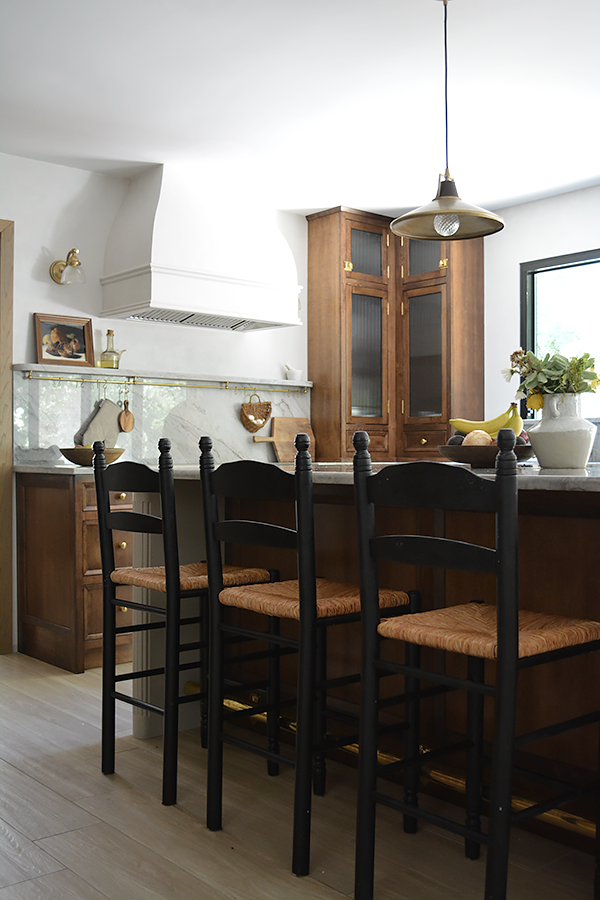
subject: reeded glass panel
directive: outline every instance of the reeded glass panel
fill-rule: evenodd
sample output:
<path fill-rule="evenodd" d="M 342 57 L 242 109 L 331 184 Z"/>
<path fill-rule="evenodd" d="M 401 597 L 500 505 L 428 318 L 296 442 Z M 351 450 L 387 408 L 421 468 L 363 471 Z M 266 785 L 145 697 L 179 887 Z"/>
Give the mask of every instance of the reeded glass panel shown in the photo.
<path fill-rule="evenodd" d="M 378 276 L 382 275 L 382 234 L 351 228 L 351 259 L 354 271 Z"/>
<path fill-rule="evenodd" d="M 409 239 L 409 274 L 412 276 L 434 271 L 438 271 L 441 254 L 441 250 L 440 241 L 424 241 L 413 239 Z"/>
<path fill-rule="evenodd" d="M 382 417 L 382 343 L 381 298 L 352 293 L 352 378 L 351 411 L 352 416 L 365 417 Z"/>
<path fill-rule="evenodd" d="M 442 414 L 442 348 L 441 291 L 421 296 L 411 297 L 410 302 L 410 335 L 409 340 L 410 370 L 410 417 L 438 416 Z"/>

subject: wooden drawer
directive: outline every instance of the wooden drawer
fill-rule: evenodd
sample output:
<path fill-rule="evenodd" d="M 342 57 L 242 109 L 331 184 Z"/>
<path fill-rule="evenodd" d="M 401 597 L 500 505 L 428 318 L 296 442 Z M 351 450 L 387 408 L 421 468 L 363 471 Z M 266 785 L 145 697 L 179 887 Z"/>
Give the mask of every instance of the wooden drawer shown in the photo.
<path fill-rule="evenodd" d="M 91 585 L 84 588 L 84 641 L 101 640 L 103 628 L 103 610 L 102 585 Z M 132 610 L 117 608 L 116 615 L 117 628 L 132 624 Z M 133 587 L 120 588 L 120 597 L 131 599 Z"/>
<path fill-rule="evenodd" d="M 96 497 L 95 484 L 93 480 L 82 483 L 82 509 L 85 511 L 96 510 Z M 114 492 L 110 497 L 111 507 L 128 507 L 132 508 L 133 504 L 133 494 L 130 492 Z"/>
<path fill-rule="evenodd" d="M 346 452 L 350 454 L 354 454 L 353 437 L 356 431 L 367 431 L 370 439 L 369 450 L 370 454 L 379 453 L 389 454 L 389 433 L 388 429 L 379 429 L 364 425 L 356 425 L 346 431 Z"/>
<path fill-rule="evenodd" d="M 406 453 L 432 454 L 437 456 L 439 453 L 437 446 L 446 442 L 446 427 L 437 428 L 429 427 L 427 428 L 409 429 L 405 429 L 403 433 L 403 448 Z"/>
<path fill-rule="evenodd" d="M 97 521 L 93 519 L 87 519 L 82 522 L 83 532 L 82 562 L 83 576 L 96 576 L 101 577 L 101 563 Z M 116 567 L 131 566 L 133 558 L 132 547 L 132 534 L 128 532 L 113 532 L 115 563 Z"/>

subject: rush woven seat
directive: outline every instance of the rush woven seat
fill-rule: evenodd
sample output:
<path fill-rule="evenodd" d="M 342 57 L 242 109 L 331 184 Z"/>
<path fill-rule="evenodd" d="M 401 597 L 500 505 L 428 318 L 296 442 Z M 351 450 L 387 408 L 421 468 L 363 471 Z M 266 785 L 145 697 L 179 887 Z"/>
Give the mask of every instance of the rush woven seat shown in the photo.
<path fill-rule="evenodd" d="M 356 719 L 331 703 L 330 690 L 360 682 L 360 672 L 353 671 L 333 679 L 327 679 L 327 630 L 360 620 L 360 588 L 316 577 L 312 473 L 308 435 L 298 434 L 295 443 L 297 450 L 294 473 L 286 472 L 278 466 L 254 461 L 231 462 L 215 468 L 210 437 L 200 439 L 210 604 L 210 656 L 207 785 L 207 826 L 214 831 L 222 828 L 223 743 L 231 743 L 267 758 L 269 775 L 277 775 L 281 764 L 295 766 L 295 778 L 292 870 L 297 876 L 309 873 L 312 793 L 325 793 L 325 754 L 330 747 L 356 743 Z M 280 582 L 242 587 L 223 587 L 221 545 L 228 552 L 250 552 L 257 563 L 266 552 L 288 553 L 289 568 L 298 577 Z M 266 740 L 243 739 L 231 727 L 256 714 L 266 714 Z M 280 747 L 280 724 L 283 709 L 296 713 L 294 755 L 285 754 Z M 227 635 L 255 640 L 259 649 L 225 659 Z M 297 659 L 297 684 L 289 683 L 287 696 L 281 685 L 280 660 L 289 653 Z M 402 591 L 382 591 L 381 601 L 390 614 L 408 609 L 409 597 Z M 258 697 L 258 704 L 224 710 L 227 689 Z M 327 736 L 326 722 L 333 717 L 347 730 L 333 741 Z M 233 663 L 237 674 L 246 663 L 251 681 L 233 680 L 228 663 Z M 266 670 L 254 671 L 258 656 L 266 657 Z M 252 520 L 245 519 L 246 508 L 239 512 L 239 503 L 246 503 Z M 219 515 L 219 501 L 224 504 L 225 516 Z M 229 607 L 237 608 L 233 618 Z M 284 619 L 292 620 L 283 628 Z"/>
<path fill-rule="evenodd" d="M 421 818 L 465 838 L 465 856 L 477 860 L 482 842 L 487 844 L 484 900 L 506 900 L 510 826 L 582 797 L 592 801 L 597 816 L 600 785 L 597 772 L 578 785 L 550 776 L 535 763 L 514 762 L 514 754 L 533 744 L 600 721 L 600 710 L 560 720 L 528 732 L 516 735 L 519 671 L 600 650 L 600 622 L 519 609 L 518 562 L 518 491 L 514 433 L 506 428 L 498 433 L 495 477 L 478 475 L 464 468 L 438 462 L 414 462 L 385 467 L 373 475 L 365 431 L 354 434 L 354 479 L 358 529 L 363 632 L 363 646 L 355 884 L 354 900 L 373 900 L 376 806 L 379 802 L 403 814 L 405 832 L 414 833 Z M 464 760 L 465 802 L 464 823 L 421 806 L 419 770 L 435 761 L 436 769 L 449 754 Z M 392 563 L 412 566 L 428 589 L 434 584 L 436 595 L 421 597 L 423 610 L 396 618 L 383 617 L 377 600 L 379 569 Z M 400 703 L 407 726 L 399 760 L 379 766 L 377 734 L 380 709 L 393 718 L 393 702 Z M 485 546 L 444 536 L 448 512 L 461 514 L 450 518 L 453 527 L 476 526 L 464 514 L 494 514 L 495 545 Z M 512 776 L 531 781 L 539 799 L 528 806 L 512 808 Z M 385 523 L 388 532 L 395 515 L 399 521 L 418 522 L 425 534 L 383 534 L 377 523 Z M 489 827 L 485 834 L 481 824 L 485 768 L 489 768 Z M 486 719 L 492 729 L 491 760 L 484 753 L 484 700 L 494 705 Z M 443 694 L 453 691 L 453 721 L 441 729 Z M 443 592 L 450 582 L 467 602 L 443 606 Z M 420 733 L 425 704 L 435 697 L 438 705 L 428 718 L 428 737 Z M 383 681 L 402 677 L 405 689 L 398 694 L 388 682 L 383 700 L 378 700 Z M 389 788 L 397 770 L 403 771 L 403 799 Z M 594 899 L 600 900 L 600 843 L 598 839 Z M 474 573 L 451 581 L 429 569 Z M 495 587 L 495 603 L 481 602 L 480 589 L 491 594 Z M 462 696 L 466 701 L 466 717 L 462 719 L 457 705 Z M 454 728 L 453 743 L 445 745 L 443 735 Z M 540 710 L 552 705 L 540 695 Z M 486 680 L 487 661 L 493 675 Z"/>
<path fill-rule="evenodd" d="M 378 628 L 379 634 L 386 638 L 405 641 L 415 644 L 488 659 L 496 659 L 498 654 L 497 619 L 497 608 L 493 604 L 471 603 L 452 607 L 407 615 L 397 619 L 383 619 Z M 518 653 L 519 659 L 600 639 L 600 622 L 570 618 L 522 610 L 519 614 Z"/>
<path fill-rule="evenodd" d="M 202 742 L 206 746 L 206 687 L 208 639 L 208 582 L 206 562 L 180 565 L 178 545 L 174 479 L 169 439 L 160 439 L 159 472 L 139 463 L 123 462 L 107 466 L 102 441 L 94 444 L 94 464 L 103 586 L 102 773 L 111 774 L 115 771 L 115 705 L 117 700 L 162 716 L 163 730 L 163 765 L 162 802 L 167 806 L 176 802 L 179 710 L 182 704 L 199 702 Z M 112 532 L 162 536 L 164 566 L 115 568 L 115 545 L 119 539 Z M 116 674 L 116 643 L 131 633 L 146 637 L 148 643 L 139 654 L 134 651 L 134 664 L 138 655 L 149 659 L 149 664 L 130 673 Z M 155 496 L 153 503 L 160 506 L 159 514 L 125 510 L 118 504 L 111 509 L 111 500 L 129 492 Z M 227 566 L 223 576 L 229 585 L 270 580 L 270 571 Z M 198 673 L 201 691 L 190 694 L 180 693 L 180 673 Z M 133 610 L 138 620 L 132 625 L 117 625 L 116 609 Z M 117 690 L 117 685 L 127 681 L 133 682 L 133 695 Z M 150 590 L 160 595 L 158 602 L 151 602 Z M 182 602 L 186 607 L 192 602 L 192 610 L 182 612 Z"/>
<path fill-rule="evenodd" d="M 165 567 L 121 567 L 111 572 L 110 577 L 115 584 L 132 585 L 166 593 L 166 578 Z M 197 591 L 206 590 L 208 586 L 207 563 L 193 563 L 179 566 L 179 578 L 181 591 Z M 271 576 L 268 570 L 263 569 L 223 566 L 223 584 L 232 585 L 248 584 L 254 582 L 268 582 Z"/>
<path fill-rule="evenodd" d="M 241 590 L 229 587 L 220 593 L 220 604 L 251 610 L 267 615 L 300 620 L 299 582 L 297 580 L 245 587 Z M 317 618 L 346 615 L 360 612 L 360 592 L 358 586 L 330 581 L 320 578 L 316 578 L 316 612 Z M 380 590 L 379 595 L 381 608 L 395 608 L 409 603 L 409 596 L 402 591 Z"/>

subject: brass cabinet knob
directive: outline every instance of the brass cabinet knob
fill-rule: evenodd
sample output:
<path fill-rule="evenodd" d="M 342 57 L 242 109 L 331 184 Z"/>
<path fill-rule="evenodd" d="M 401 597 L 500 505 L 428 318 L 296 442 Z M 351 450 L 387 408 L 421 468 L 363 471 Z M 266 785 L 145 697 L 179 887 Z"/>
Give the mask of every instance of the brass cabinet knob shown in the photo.
<path fill-rule="evenodd" d="M 344 263 L 344 271 L 348 271 L 349 272 L 353 271 L 353 264 L 351 261 L 345 260 Z"/>
<path fill-rule="evenodd" d="M 120 541 L 122 542 L 118 543 L 118 548 L 122 550 L 125 550 L 127 547 L 127 542 L 125 541 Z"/>
<path fill-rule="evenodd" d="M 423 446 L 424 445 L 428 443 L 428 440 L 422 437 L 420 442 Z"/>
<path fill-rule="evenodd" d="M 117 495 L 117 498 L 121 500 L 125 500 L 127 496 L 126 492 L 122 492 Z"/>
<path fill-rule="evenodd" d="M 123 606 L 117 606 L 116 609 L 120 612 L 127 612 L 127 607 Z"/>

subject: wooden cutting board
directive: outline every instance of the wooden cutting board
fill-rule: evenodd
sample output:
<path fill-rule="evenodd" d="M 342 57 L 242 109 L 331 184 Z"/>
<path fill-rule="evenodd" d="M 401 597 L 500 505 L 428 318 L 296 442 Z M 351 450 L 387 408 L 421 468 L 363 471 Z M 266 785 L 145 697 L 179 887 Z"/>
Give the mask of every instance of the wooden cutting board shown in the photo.
<path fill-rule="evenodd" d="M 272 417 L 272 437 L 253 435 L 253 442 L 268 442 L 273 444 L 276 456 L 277 462 L 294 462 L 296 452 L 294 441 L 297 433 L 307 433 L 311 441 L 310 452 L 313 460 L 315 456 L 315 440 L 309 418 Z"/>

